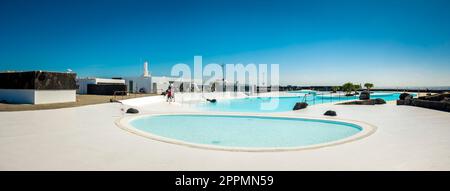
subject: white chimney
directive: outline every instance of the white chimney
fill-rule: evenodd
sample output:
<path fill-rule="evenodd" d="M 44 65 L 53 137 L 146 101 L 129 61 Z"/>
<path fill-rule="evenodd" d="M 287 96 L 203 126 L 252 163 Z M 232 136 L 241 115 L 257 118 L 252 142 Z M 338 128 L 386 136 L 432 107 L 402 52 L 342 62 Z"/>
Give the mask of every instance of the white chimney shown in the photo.
<path fill-rule="evenodd" d="M 149 75 L 148 66 L 148 62 L 146 61 L 145 60 L 144 65 L 143 76 L 146 77 L 150 76 Z"/>

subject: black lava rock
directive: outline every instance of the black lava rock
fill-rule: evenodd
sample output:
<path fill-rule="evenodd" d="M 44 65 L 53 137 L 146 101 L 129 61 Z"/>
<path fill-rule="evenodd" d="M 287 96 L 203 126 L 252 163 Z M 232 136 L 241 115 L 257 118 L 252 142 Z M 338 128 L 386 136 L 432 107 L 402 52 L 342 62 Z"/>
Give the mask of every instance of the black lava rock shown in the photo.
<path fill-rule="evenodd" d="M 218 101 L 215 99 L 207 99 L 207 101 L 209 101 L 211 103 L 216 103 Z"/>
<path fill-rule="evenodd" d="M 409 95 L 405 97 L 405 100 L 408 100 L 413 99 L 413 96 L 411 95 Z"/>
<path fill-rule="evenodd" d="M 306 102 L 297 102 L 294 107 L 293 110 L 297 110 L 306 108 L 308 105 Z"/>
<path fill-rule="evenodd" d="M 368 91 L 364 91 L 363 93 L 362 91 L 359 97 L 360 100 L 369 100 L 370 98 L 370 93 Z"/>
<path fill-rule="evenodd" d="M 450 103 L 450 98 L 447 97 L 442 100 L 441 101 L 441 102 L 445 102 Z"/>
<path fill-rule="evenodd" d="M 140 112 L 136 109 L 134 108 L 130 108 L 125 112 L 127 113 L 136 114 Z"/>
<path fill-rule="evenodd" d="M 374 104 L 386 104 L 386 101 L 380 98 L 378 98 L 374 100 Z"/>
<path fill-rule="evenodd" d="M 335 111 L 331 110 L 329 110 L 325 112 L 324 115 L 327 116 L 336 116 L 337 115 Z"/>
<path fill-rule="evenodd" d="M 402 93 L 401 95 L 400 93 L 399 99 L 401 100 L 405 100 L 406 97 L 411 95 L 407 93 Z"/>

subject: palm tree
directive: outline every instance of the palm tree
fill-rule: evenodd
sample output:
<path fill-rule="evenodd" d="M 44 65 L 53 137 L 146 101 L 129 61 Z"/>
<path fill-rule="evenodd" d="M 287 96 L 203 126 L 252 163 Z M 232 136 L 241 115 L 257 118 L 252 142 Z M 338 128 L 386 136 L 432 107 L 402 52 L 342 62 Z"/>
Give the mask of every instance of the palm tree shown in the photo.
<path fill-rule="evenodd" d="M 362 88 L 361 85 L 357 84 L 355 84 L 354 87 L 354 92 L 357 93 L 357 91 L 361 89 Z"/>
<path fill-rule="evenodd" d="M 375 86 L 371 83 L 366 83 L 365 82 L 364 87 L 366 87 L 369 92 L 371 91 L 369 90 Z"/>
<path fill-rule="evenodd" d="M 333 94 L 334 93 L 338 91 L 340 88 L 339 86 L 333 86 L 332 89 Z"/>
<path fill-rule="evenodd" d="M 347 93 L 346 94 L 346 95 L 350 95 L 355 88 L 355 85 L 350 82 L 349 82 L 347 83 L 346 83 L 341 86 L 341 90 Z"/>

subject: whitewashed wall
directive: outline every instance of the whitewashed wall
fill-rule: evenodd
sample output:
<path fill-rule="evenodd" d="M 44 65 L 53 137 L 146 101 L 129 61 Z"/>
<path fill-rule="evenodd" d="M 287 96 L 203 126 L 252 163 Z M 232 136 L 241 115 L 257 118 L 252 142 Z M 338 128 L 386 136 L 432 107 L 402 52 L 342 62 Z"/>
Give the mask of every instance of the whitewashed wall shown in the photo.
<path fill-rule="evenodd" d="M 152 77 L 127 77 L 123 79 L 125 79 L 125 83 L 127 86 L 127 90 L 129 90 L 130 86 L 129 88 L 130 83 L 129 83 L 132 79 L 133 83 L 133 87 L 132 92 L 138 93 L 141 88 L 147 93 L 151 93 L 152 91 Z"/>
<path fill-rule="evenodd" d="M 37 90 L 35 92 L 34 99 L 34 103 L 37 104 L 60 103 L 69 102 L 75 102 L 76 100 L 76 90 Z"/>
<path fill-rule="evenodd" d="M 0 101 L 2 101 L 4 100 L 9 103 L 33 104 L 34 102 L 34 89 L 0 89 Z"/>
<path fill-rule="evenodd" d="M 76 90 L 45 90 L 23 89 L 0 89 L 0 101 L 4 100 L 9 103 L 22 104 L 41 104 L 54 103 L 75 102 L 76 100 Z"/>
<path fill-rule="evenodd" d="M 94 84 L 96 83 L 95 79 L 77 79 L 78 90 L 77 93 L 80 94 L 87 94 L 87 85 L 90 84 Z"/>

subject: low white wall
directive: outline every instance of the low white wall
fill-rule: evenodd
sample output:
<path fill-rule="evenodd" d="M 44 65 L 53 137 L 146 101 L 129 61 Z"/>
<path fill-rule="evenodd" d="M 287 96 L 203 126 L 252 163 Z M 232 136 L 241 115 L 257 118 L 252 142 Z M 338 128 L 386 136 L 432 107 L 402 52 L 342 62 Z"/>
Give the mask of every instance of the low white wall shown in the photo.
<path fill-rule="evenodd" d="M 34 91 L 36 90 L 32 89 L 0 89 L 0 101 L 1 101 L 5 100 L 7 103 L 26 104 L 33 104 L 34 102 L 34 95 L 35 97 Z"/>
<path fill-rule="evenodd" d="M 206 101 L 206 99 L 226 99 L 243 98 L 248 97 L 248 96 L 241 92 L 211 92 L 209 93 L 175 93 L 175 101 L 178 103 L 192 102 L 196 101 L 198 102 L 202 101 Z M 158 96 L 152 96 L 136 98 L 123 100 L 120 100 L 123 104 L 131 106 L 141 106 L 160 102 L 164 102 L 166 101 L 166 97 L 161 95 L 156 95 Z"/>
<path fill-rule="evenodd" d="M 99 78 L 95 78 L 95 82 L 96 84 L 101 83 L 116 84 L 125 84 L 125 80 L 123 79 L 111 79 Z"/>
<path fill-rule="evenodd" d="M 74 102 L 76 101 L 76 90 L 37 90 L 35 91 L 34 102 L 36 104 L 40 104 L 55 103 Z"/>
<path fill-rule="evenodd" d="M 149 97 L 134 98 L 132 99 L 120 100 L 123 104 L 133 106 L 140 106 L 154 103 L 163 102 L 167 99 L 163 96 L 147 96 Z"/>
<path fill-rule="evenodd" d="M 76 90 L 45 90 L 23 89 L 0 89 L 0 101 L 4 100 L 8 103 L 21 104 L 41 104 L 54 103 L 75 102 L 76 100 Z"/>

